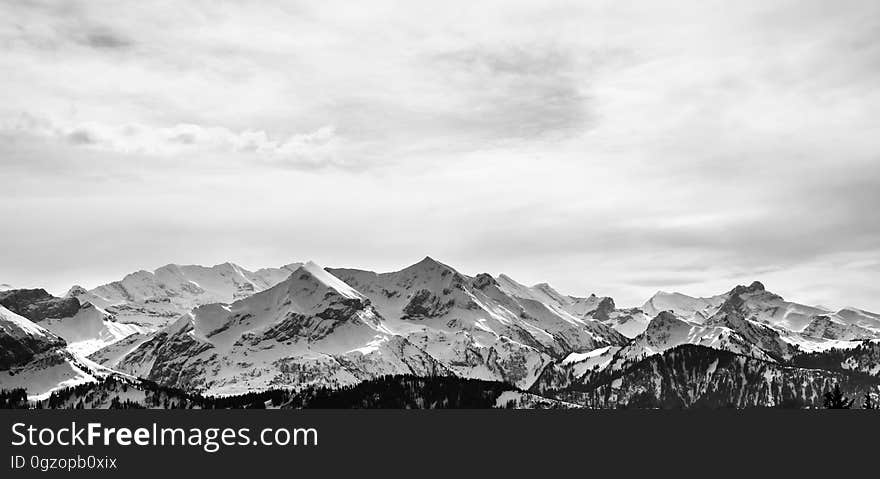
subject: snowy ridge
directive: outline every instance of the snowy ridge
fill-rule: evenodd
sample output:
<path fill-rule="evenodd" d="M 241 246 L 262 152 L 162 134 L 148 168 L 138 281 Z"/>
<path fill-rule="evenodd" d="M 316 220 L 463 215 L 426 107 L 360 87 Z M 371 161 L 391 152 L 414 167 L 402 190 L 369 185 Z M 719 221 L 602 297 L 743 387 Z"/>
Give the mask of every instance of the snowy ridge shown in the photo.
<path fill-rule="evenodd" d="M 228 305 L 214 304 L 199 307 L 146 339 L 138 338 L 124 347 L 129 351 L 106 354 L 103 350 L 90 357 L 124 372 L 166 384 L 218 394 L 233 394 L 275 387 L 340 386 L 387 374 L 447 374 L 446 370 L 427 354 L 387 329 L 379 316 L 363 296 L 312 262 L 297 269 L 283 282 L 267 290 Z"/>
<path fill-rule="evenodd" d="M 228 262 L 209 267 L 194 265 L 183 265 L 169 264 L 161 267 L 152 272 L 142 270 L 125 276 L 123 279 L 88 290 L 79 286 L 72 287 L 67 296 L 91 303 L 108 311 L 120 322 L 137 324 L 149 329 L 156 330 L 196 307 L 214 303 L 230 303 L 267 289 L 288 278 L 301 264 L 293 263 L 277 268 L 265 268 L 252 272 L 236 264 Z"/>
<path fill-rule="evenodd" d="M 617 309 L 612 299 L 593 295 L 584 298 L 562 295 L 545 283 L 527 287 L 504 275 L 465 276 L 447 265 L 428 257 L 397 272 L 381 273 L 352 269 L 325 269 L 312 262 L 300 266 L 283 283 L 230 304 L 217 303 L 199 306 L 155 334 L 139 336 L 91 355 L 96 361 L 124 372 L 171 385 L 224 394 L 276 386 L 343 385 L 384 374 L 407 373 L 417 370 L 488 380 L 499 380 L 528 388 L 550 367 L 563 370 L 570 380 L 583 379 L 608 367 L 617 371 L 681 345 L 690 344 L 728 351 L 770 362 L 785 361 L 808 343 L 815 350 L 840 346 L 840 341 L 811 337 L 760 321 L 782 299 L 768 292 L 757 282 L 708 299 L 690 299 L 679 294 L 670 297 L 695 321 L 682 320 L 681 315 L 663 311 L 649 321 L 642 309 Z M 629 324 L 632 341 L 617 331 Z M 659 296 L 648 303 L 661 304 Z"/>
<path fill-rule="evenodd" d="M 45 328 L 66 340 L 71 351 L 84 356 L 116 342 L 132 334 L 145 333 L 146 329 L 137 325 L 116 322 L 112 316 L 106 311 L 89 303 L 85 303 L 75 315 L 67 318 L 47 319 L 41 323 Z"/>
<path fill-rule="evenodd" d="M 285 281 L 269 289 L 230 304 L 215 303 L 197 307 L 148 338 L 139 337 L 91 355 L 93 359 L 127 373 L 170 384 L 219 393 L 263 388 L 282 383 L 294 388 L 317 384 L 348 384 L 379 375 L 425 371 L 482 379 L 503 380 L 527 388 L 547 364 L 572 352 L 586 352 L 602 346 L 626 343 L 626 339 L 613 329 L 593 319 L 577 317 L 559 307 L 566 299 L 544 286 L 536 296 L 554 304 L 506 295 L 491 276 L 468 277 L 429 257 L 398 272 L 378 274 L 359 270 L 325 270 L 311 261 L 300 267 Z"/>
<path fill-rule="evenodd" d="M 529 287 L 505 275 L 467 275 L 428 256 L 409 267 L 386 273 L 344 268 L 326 269 L 311 261 L 251 272 L 229 262 L 211 267 L 167 265 L 152 272 L 140 271 L 90 291 L 72 287 L 66 303 L 38 289 L 11 297 L 17 307 L 40 314 L 40 326 L 6 309 L 0 311 L 0 325 L 15 333 L 0 336 L 14 353 L 5 366 L 22 372 L 14 384 L 33 383 L 37 395 L 58 387 L 117 373 L 210 395 L 240 394 L 274 388 L 342 387 L 387 375 L 448 376 L 504 382 L 533 393 L 516 393 L 517 402 L 535 407 L 562 405 L 533 394 L 591 388 L 608 377 L 635 371 L 649 376 L 650 372 L 639 365 L 697 359 L 705 374 L 714 375 L 713 354 L 731 354 L 761 363 L 779 379 L 795 377 L 827 382 L 831 375 L 779 372 L 809 352 L 809 359 L 838 369 L 880 374 L 872 362 L 877 352 L 863 345 L 880 337 L 880 315 L 849 307 L 835 312 L 787 301 L 755 282 L 706 299 L 659 291 L 640 308 L 619 308 L 611 297 L 564 295 L 544 282 Z M 74 313 L 56 319 L 51 312 L 68 311 L 72 300 L 84 302 Z M 752 363 L 728 360 L 733 371 Z M 712 351 L 668 355 L 683 348 Z M 690 397 L 685 404 L 705 399 Z"/>
<path fill-rule="evenodd" d="M 46 329 L 15 313 L 0 305 L 0 330 L 5 335 L 15 338 L 29 337 L 35 339 L 51 340 L 57 338 L 53 334 Z"/>
<path fill-rule="evenodd" d="M 647 315 L 654 317 L 664 311 L 669 311 L 688 321 L 701 322 L 714 314 L 724 301 L 727 295 L 719 295 L 707 298 L 700 298 L 692 297 L 676 292 L 670 293 L 662 291 L 658 291 L 641 308 Z"/>

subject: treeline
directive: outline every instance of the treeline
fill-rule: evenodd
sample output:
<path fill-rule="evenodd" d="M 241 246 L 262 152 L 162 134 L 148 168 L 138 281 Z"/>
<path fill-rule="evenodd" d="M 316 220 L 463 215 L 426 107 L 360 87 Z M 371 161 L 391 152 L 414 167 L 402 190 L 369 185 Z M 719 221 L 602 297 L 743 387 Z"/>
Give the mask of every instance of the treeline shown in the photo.
<path fill-rule="evenodd" d="M 21 388 L 17 388 L 10 390 L 0 390 L 0 409 L 20 409 L 29 407 L 26 390 Z"/>
<path fill-rule="evenodd" d="M 335 389 L 323 388 L 310 388 L 294 395 L 284 408 L 319 408 L 336 409 L 357 408 L 374 409 L 378 408 L 397 409 L 483 408 L 493 408 L 502 392 L 516 389 L 505 383 L 448 376 L 421 377 L 412 375 L 393 375 L 364 381 L 360 383 Z"/>
<path fill-rule="evenodd" d="M 849 370 L 839 370 L 796 368 L 702 346 L 686 344 L 649 357 L 623 370 L 607 370 L 588 376 L 585 382 L 560 390 L 548 390 L 543 392 L 555 398 L 595 408 L 630 408 L 641 409 L 734 408 L 774 407 L 799 409 L 824 407 L 833 408 L 850 407 L 857 403 L 849 398 L 872 398 L 880 388 L 880 378 Z M 835 399 L 829 401 L 827 393 L 831 393 Z"/>
<path fill-rule="evenodd" d="M 153 382 L 110 377 L 95 383 L 81 384 L 54 391 L 47 400 L 28 402 L 25 390 L 4 391 L 0 396 L 3 407 L 27 408 L 72 409 L 104 408 L 123 409 L 157 408 L 162 409 L 260 409 L 270 407 L 301 408 L 384 408 L 407 409 L 460 408 L 493 408 L 501 394 L 515 388 L 505 383 L 447 376 L 420 377 L 408 374 L 382 377 L 335 389 L 323 387 L 307 389 L 297 393 L 282 388 L 233 396 L 213 397 L 159 385 Z"/>
<path fill-rule="evenodd" d="M 845 372 L 853 372 L 853 370 L 874 371 L 880 364 L 880 344 L 872 341 L 866 341 L 856 347 L 847 349 L 830 349 L 825 351 L 799 354 L 790 359 L 790 364 L 795 367 Z M 850 366 L 845 368 L 844 364 Z"/>
<path fill-rule="evenodd" d="M 0 392 L 3 407 L 50 409 L 80 409 L 101 408 L 124 409 L 260 409 L 268 407 L 278 407 L 291 400 L 292 394 L 289 390 L 276 389 L 233 396 L 215 397 L 160 385 L 152 381 L 118 378 L 110 376 L 98 382 L 81 384 L 60 389 L 53 392 L 48 399 L 40 401 L 28 401 L 26 391 L 22 389 Z"/>

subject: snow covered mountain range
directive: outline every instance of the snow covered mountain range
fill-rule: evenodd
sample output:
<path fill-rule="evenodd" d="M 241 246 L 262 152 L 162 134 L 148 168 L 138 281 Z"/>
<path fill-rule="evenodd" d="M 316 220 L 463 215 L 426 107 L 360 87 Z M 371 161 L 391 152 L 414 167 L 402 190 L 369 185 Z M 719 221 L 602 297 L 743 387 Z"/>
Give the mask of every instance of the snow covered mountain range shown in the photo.
<path fill-rule="evenodd" d="M 660 291 L 638 308 L 620 308 L 609 297 L 564 295 L 546 284 L 526 286 L 503 274 L 469 276 L 428 257 L 397 272 L 379 273 L 355 269 L 327 268 L 308 262 L 250 271 L 229 262 L 211 267 L 167 265 L 150 272 L 142 270 L 89 290 L 75 285 L 64 298 L 56 298 L 41 290 L 0 290 L 0 390 L 23 386 L 31 397 L 45 397 L 54 390 L 78 384 L 99 383 L 105 377 L 137 378 L 204 395 L 238 395 L 274 389 L 340 388 L 391 375 L 468 378 L 502 382 L 529 393 L 530 403 L 558 402 L 605 407 L 630 405 L 687 407 L 704 404 L 745 406 L 790 404 L 813 405 L 831 383 L 848 381 L 850 373 L 874 378 L 850 387 L 874 391 L 880 383 L 880 315 L 851 307 L 836 311 L 789 302 L 770 292 L 759 281 L 704 299 Z M 766 386 L 740 381 L 743 371 L 765 371 Z M 801 367 L 804 360 L 823 365 L 812 373 Z M 681 373 L 691 376 L 693 384 L 680 380 Z"/>

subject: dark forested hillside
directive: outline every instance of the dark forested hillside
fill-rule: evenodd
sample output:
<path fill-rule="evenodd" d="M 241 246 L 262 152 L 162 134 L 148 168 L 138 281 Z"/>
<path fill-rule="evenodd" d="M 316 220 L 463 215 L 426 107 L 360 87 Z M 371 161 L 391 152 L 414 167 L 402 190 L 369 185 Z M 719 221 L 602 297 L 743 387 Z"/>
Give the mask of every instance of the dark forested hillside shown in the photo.
<path fill-rule="evenodd" d="M 299 392 L 277 389 L 236 396 L 210 397 L 145 381 L 112 376 L 95 383 L 84 384 L 56 391 L 46 400 L 28 403 L 25 390 L 3 391 L 0 395 L 0 407 L 5 408 L 200 408 L 385 408 L 408 409 L 521 407 L 664 408 L 733 408 L 766 407 L 800 408 L 823 407 L 825 394 L 839 385 L 842 397 L 862 399 L 880 393 L 880 377 L 843 367 L 858 365 L 870 368 L 876 345 L 868 343 L 859 348 L 798 356 L 788 366 L 697 345 L 683 345 L 645 359 L 626 369 L 596 371 L 582 378 L 581 382 L 567 385 L 561 389 L 543 389 L 540 395 L 526 393 L 506 383 L 448 376 L 423 377 L 411 375 L 384 376 L 341 388 L 309 388 Z"/>
<path fill-rule="evenodd" d="M 490 408 L 495 407 L 501 394 L 507 391 L 518 391 L 506 383 L 443 376 L 429 377 L 399 375 L 382 377 L 339 389 L 311 388 L 295 394 L 286 390 L 271 390 L 235 396 L 208 397 L 174 388 L 164 387 L 151 382 L 110 377 L 99 382 L 79 385 L 55 391 L 47 400 L 27 402 L 25 390 L 8 391 L 0 395 L 0 407 L 61 409 L 134 408 L 184 408 L 211 409 L 283 407 L 288 408 Z"/>
<path fill-rule="evenodd" d="M 110 376 L 97 382 L 83 384 L 54 391 L 48 399 L 40 401 L 27 401 L 25 390 L 5 391 L 0 394 L 0 407 L 62 409 L 110 409 L 121 408 L 132 409 L 141 408 L 164 409 L 230 409 L 280 407 L 284 403 L 289 401 L 291 395 L 289 391 L 276 389 L 235 396 L 208 397 L 174 388 L 167 387 L 148 381 L 119 378 Z"/>
<path fill-rule="evenodd" d="M 832 349 L 822 352 L 801 354 L 793 357 L 790 363 L 794 366 L 803 368 L 822 369 L 833 371 L 855 371 L 880 377 L 880 343 L 873 341 L 865 341 L 857 347 L 848 349 Z"/>
<path fill-rule="evenodd" d="M 513 386 L 499 382 L 460 378 L 452 376 L 421 377 L 406 375 L 395 375 L 382 377 L 334 390 L 325 388 L 311 389 L 302 392 L 293 397 L 285 407 L 294 408 L 391 408 L 414 409 L 454 408 L 493 408 L 502 392 L 516 390 Z"/>
<path fill-rule="evenodd" d="M 877 391 L 880 379 L 856 372 L 806 369 L 785 366 L 723 351 L 694 345 L 682 345 L 659 355 L 651 356 L 624 371 L 606 371 L 593 376 L 589 383 L 576 385 L 566 390 L 549 393 L 557 398 L 601 408 L 668 408 L 783 407 L 797 408 L 822 406 L 824 393 L 839 383 L 847 396 L 860 396 L 869 391 Z"/>
<path fill-rule="evenodd" d="M 29 404 L 27 398 L 27 394 L 25 389 L 17 388 L 18 389 L 6 390 L 0 390 L 0 409 L 15 409 L 28 408 Z"/>

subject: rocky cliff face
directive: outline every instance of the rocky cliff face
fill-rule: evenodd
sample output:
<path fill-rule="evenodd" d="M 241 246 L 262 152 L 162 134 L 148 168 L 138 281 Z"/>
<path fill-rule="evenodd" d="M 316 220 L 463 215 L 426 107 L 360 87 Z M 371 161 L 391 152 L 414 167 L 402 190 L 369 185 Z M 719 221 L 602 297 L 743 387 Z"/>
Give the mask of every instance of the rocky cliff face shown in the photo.
<path fill-rule="evenodd" d="M 822 339 L 848 341 L 878 338 L 878 333 L 854 324 L 847 324 L 833 319 L 827 315 L 817 315 L 802 332 L 804 335 Z"/>
<path fill-rule="evenodd" d="M 47 318 L 63 318 L 75 315 L 80 308 L 80 302 L 74 298 L 58 298 L 51 295 L 42 289 L 17 289 L 13 290 L 0 291 L 0 305 L 34 322 L 39 322 Z"/>
<path fill-rule="evenodd" d="M 42 353 L 64 347 L 65 343 L 63 339 L 38 326 L 27 319 L 5 308 L 0 305 L 0 371 L 5 371 L 17 366 L 25 365 L 36 356 Z"/>

